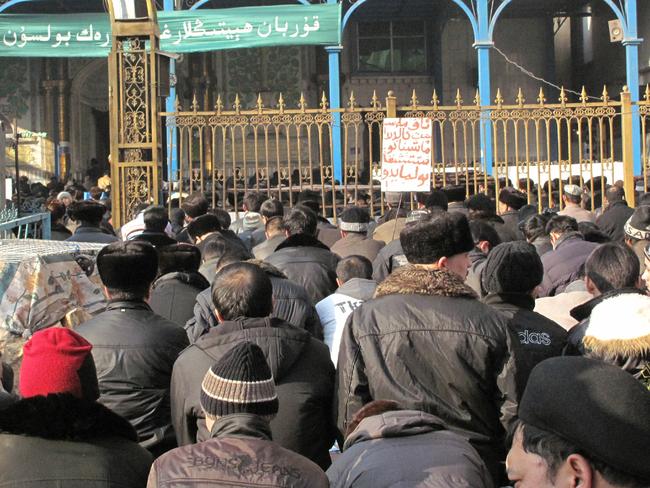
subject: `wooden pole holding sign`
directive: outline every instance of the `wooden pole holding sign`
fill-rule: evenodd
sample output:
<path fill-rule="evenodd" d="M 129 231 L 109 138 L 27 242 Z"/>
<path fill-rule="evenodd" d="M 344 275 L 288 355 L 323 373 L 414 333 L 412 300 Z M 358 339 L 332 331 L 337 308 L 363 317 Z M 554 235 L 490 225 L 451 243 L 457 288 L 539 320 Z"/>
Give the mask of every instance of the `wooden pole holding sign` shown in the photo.
<path fill-rule="evenodd" d="M 427 118 L 386 118 L 383 123 L 381 185 L 381 192 L 428 192 L 431 188 L 432 149 L 432 141 L 433 137 L 431 120 Z"/>

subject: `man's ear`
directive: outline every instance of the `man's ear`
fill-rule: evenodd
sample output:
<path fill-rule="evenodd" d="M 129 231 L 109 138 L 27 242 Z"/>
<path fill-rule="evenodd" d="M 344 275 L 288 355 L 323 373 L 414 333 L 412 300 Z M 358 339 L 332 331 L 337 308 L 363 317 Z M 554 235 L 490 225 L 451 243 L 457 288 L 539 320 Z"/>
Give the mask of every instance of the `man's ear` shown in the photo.
<path fill-rule="evenodd" d="M 438 269 L 442 269 L 447 268 L 448 258 L 445 256 L 443 256 L 435 263 Z"/>
<path fill-rule="evenodd" d="M 222 316 L 220 312 L 215 308 L 214 313 L 216 318 L 219 323 L 221 323 L 225 322 L 225 321 Z"/>
<path fill-rule="evenodd" d="M 591 295 L 596 296 L 600 295 L 601 293 L 594 283 L 589 277 L 585 276 L 584 281 L 585 279 L 585 285 L 587 290 Z"/>
<path fill-rule="evenodd" d="M 285 231 L 285 237 L 288 238 L 292 235 L 290 234 L 289 230 L 285 230 L 284 233 Z"/>
<path fill-rule="evenodd" d="M 582 456 L 578 454 L 570 454 L 567 458 L 562 466 L 558 470 L 556 477 L 556 484 L 559 486 L 566 486 L 572 488 L 589 488 L 595 486 L 596 478 L 594 471 L 590 463 Z"/>
<path fill-rule="evenodd" d="M 491 247 L 489 242 L 487 241 L 481 241 L 477 244 L 476 248 L 477 246 L 481 251 L 483 254 L 487 255 L 489 252 Z"/>
<path fill-rule="evenodd" d="M 343 283 L 337 276 L 336 280 L 337 286 L 340 287 L 344 284 Z"/>

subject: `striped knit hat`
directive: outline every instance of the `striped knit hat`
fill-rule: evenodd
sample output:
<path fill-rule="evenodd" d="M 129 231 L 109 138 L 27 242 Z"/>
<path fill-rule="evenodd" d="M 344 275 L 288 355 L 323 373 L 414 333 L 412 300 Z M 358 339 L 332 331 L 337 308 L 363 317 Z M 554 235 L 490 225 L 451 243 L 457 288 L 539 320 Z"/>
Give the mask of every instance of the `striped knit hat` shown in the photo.
<path fill-rule="evenodd" d="M 256 414 L 270 420 L 275 416 L 278 410 L 278 400 L 273 377 L 262 351 L 257 345 L 250 342 L 243 342 L 231 349 L 216 363 L 207 372 L 202 383 L 200 402 L 207 418 L 214 420 L 227 415 L 239 413 L 247 413 Z"/>

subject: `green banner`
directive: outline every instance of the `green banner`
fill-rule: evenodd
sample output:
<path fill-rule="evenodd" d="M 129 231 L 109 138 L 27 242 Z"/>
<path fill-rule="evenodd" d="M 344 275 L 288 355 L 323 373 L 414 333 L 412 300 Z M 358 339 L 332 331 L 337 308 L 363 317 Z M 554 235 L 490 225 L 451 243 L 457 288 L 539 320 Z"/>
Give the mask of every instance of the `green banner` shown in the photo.
<path fill-rule="evenodd" d="M 309 45 L 340 45 L 341 6 L 337 4 L 289 5 L 167 12 L 158 12 L 158 23 L 161 31 L 160 44 L 161 50 L 174 53 L 185 53 L 253 47 Z M 104 57 L 108 55 L 111 45 L 110 23 L 107 14 L 98 13 L 51 15 L 39 14 L 0 14 L 0 57 Z"/>

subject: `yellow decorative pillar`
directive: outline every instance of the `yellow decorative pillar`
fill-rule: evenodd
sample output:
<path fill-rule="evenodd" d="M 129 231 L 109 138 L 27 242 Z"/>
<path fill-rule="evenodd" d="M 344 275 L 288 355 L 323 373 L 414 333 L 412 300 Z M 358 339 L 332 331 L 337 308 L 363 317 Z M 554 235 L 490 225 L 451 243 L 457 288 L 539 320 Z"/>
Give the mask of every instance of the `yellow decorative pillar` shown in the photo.
<path fill-rule="evenodd" d="M 69 114 L 68 105 L 69 99 L 67 91 L 68 83 L 66 79 L 57 80 L 58 98 L 58 149 L 59 161 L 60 177 L 62 181 L 66 181 L 69 175 L 70 169 L 70 147 L 68 129 L 68 120 Z"/>

